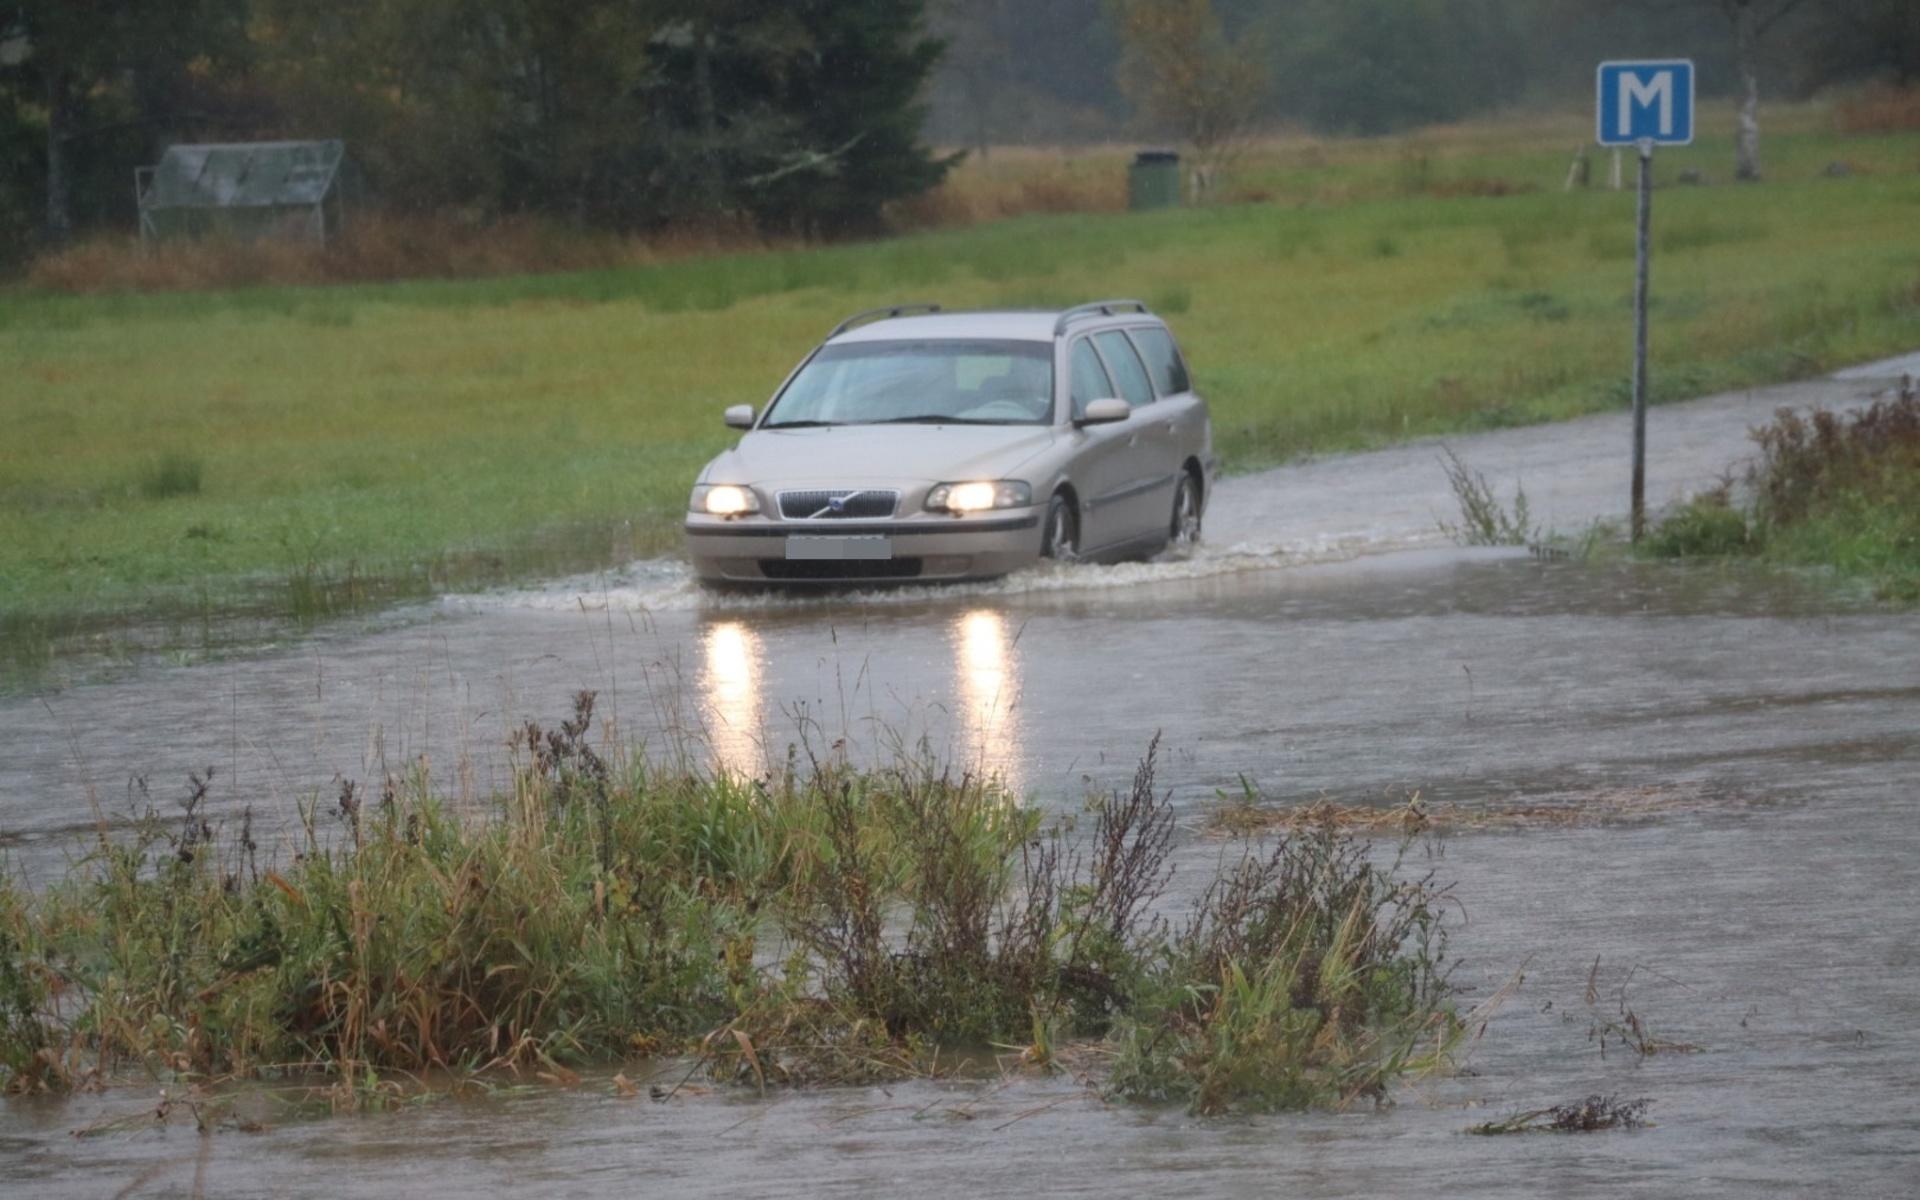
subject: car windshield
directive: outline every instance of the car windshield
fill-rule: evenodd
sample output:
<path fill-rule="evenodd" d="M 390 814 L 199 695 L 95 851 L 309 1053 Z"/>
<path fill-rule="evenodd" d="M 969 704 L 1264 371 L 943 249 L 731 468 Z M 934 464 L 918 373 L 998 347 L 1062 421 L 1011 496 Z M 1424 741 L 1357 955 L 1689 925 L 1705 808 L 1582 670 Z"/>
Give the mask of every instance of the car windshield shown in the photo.
<path fill-rule="evenodd" d="M 1053 406 L 1052 346 L 1048 342 L 933 340 L 925 341 L 870 341 L 822 347 L 772 404 L 762 428 L 889 423 L 1045 424 L 1051 420 Z"/>

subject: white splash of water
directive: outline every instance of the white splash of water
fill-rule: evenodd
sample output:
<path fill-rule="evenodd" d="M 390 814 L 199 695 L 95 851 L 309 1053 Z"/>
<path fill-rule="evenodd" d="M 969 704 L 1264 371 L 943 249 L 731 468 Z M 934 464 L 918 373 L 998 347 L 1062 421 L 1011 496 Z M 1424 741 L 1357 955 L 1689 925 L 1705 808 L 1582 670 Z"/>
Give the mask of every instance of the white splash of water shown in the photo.
<path fill-rule="evenodd" d="M 1434 537 L 1355 532 L 1320 536 L 1287 544 L 1236 543 L 1222 546 L 1204 545 L 1188 557 L 1116 564 L 1041 564 L 996 580 L 972 583 L 904 585 L 865 589 L 769 589 L 764 591 L 716 592 L 702 588 L 685 562 L 664 559 L 642 560 L 611 571 L 556 580 L 533 588 L 448 596 L 440 602 L 448 610 L 462 612 L 515 610 L 554 611 L 715 611 L 795 609 L 833 605 L 902 605 L 953 599 L 1134 588 L 1159 583 L 1204 579 L 1294 566 L 1343 561 L 1388 550 L 1413 548 L 1433 541 Z"/>

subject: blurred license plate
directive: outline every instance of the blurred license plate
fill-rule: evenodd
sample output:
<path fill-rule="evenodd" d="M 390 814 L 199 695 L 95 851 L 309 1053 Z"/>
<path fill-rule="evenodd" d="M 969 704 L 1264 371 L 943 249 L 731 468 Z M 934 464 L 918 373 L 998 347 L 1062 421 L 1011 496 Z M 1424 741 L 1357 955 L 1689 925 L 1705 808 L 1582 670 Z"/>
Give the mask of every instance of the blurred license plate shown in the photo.
<path fill-rule="evenodd" d="M 892 558 L 891 538 L 883 535 L 861 536 L 796 536 L 788 536 L 786 543 L 786 558 L 790 560 L 887 560 Z"/>

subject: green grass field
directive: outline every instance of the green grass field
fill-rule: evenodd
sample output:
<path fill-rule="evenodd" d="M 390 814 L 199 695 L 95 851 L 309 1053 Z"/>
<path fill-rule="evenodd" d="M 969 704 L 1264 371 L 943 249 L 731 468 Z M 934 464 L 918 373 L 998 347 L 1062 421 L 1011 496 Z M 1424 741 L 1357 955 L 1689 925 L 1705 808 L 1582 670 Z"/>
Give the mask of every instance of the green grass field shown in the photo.
<path fill-rule="evenodd" d="M 1030 217 L 870 244 L 738 255 L 603 272 L 349 287 L 98 296 L 0 291 L 0 643 L 41 645 L 93 620 L 256 606 L 285 616 L 436 586 L 587 567 L 672 548 L 692 473 L 729 440 L 719 409 L 759 401 L 845 312 L 893 300 L 935 299 L 951 306 L 1053 305 L 1112 295 L 1141 296 L 1169 318 L 1190 355 L 1230 470 L 1419 435 L 1556 419 L 1626 402 L 1633 258 L 1632 192 L 1559 190 L 1579 121 L 1399 140 L 1275 150 L 1242 166 L 1239 187 L 1272 200 L 1164 213 Z M 1920 346 L 1920 135 L 1838 136 L 1813 127 L 1769 138 L 1770 181 L 1758 186 L 1663 187 L 1656 204 L 1654 387 L 1660 400 L 1791 377 Z M 1664 177 L 1692 165 L 1724 180 L 1732 155 L 1723 137 L 1660 158 Z M 1489 180 L 1537 189 L 1516 195 L 1474 195 Z M 1828 179 L 1821 168 L 1839 159 L 1853 173 Z"/>

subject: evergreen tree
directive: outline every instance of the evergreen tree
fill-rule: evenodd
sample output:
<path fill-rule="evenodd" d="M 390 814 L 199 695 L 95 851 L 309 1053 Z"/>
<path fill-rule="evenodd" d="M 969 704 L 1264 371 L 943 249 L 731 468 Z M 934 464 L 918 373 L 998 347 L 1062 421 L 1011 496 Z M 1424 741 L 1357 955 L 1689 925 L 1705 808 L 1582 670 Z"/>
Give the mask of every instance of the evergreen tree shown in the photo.
<path fill-rule="evenodd" d="M 812 234 L 842 234 L 875 229 L 886 203 L 921 193 L 939 183 L 956 158 L 937 159 L 920 138 L 926 114 L 919 95 L 943 47 L 924 33 L 924 0 L 794 0 L 759 6 L 794 21 L 798 36 L 775 43 L 780 49 L 749 74 L 732 80 L 731 97 L 790 116 L 793 125 L 778 149 L 737 180 L 739 200 L 763 225 Z"/>
<path fill-rule="evenodd" d="M 186 129 L 224 124 L 219 90 L 244 55 L 245 0 L 144 0 L 136 5 L 105 0 L 14 0 L 0 9 L 0 116 L 17 132 L 28 119 L 38 123 L 39 156 L 26 165 L 43 198 L 43 235 L 50 244 L 66 241 L 79 222 L 132 213 L 132 168 L 150 160 L 159 142 Z"/>

